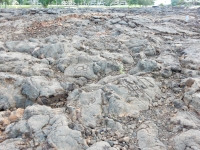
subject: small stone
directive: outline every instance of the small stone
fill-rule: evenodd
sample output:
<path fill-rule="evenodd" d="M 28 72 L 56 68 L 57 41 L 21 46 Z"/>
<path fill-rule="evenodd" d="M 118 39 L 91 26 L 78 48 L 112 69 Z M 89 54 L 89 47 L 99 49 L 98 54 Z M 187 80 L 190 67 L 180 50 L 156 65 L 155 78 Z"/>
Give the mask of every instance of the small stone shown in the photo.
<path fill-rule="evenodd" d="M 124 147 L 122 147 L 121 150 L 128 150 Z"/>
<path fill-rule="evenodd" d="M 96 140 L 91 140 L 90 143 L 92 146 L 95 142 L 96 144 Z"/>
<path fill-rule="evenodd" d="M 116 130 L 115 134 L 118 138 L 118 139 L 122 137 L 123 135 L 121 132 L 117 131 Z"/>
<path fill-rule="evenodd" d="M 10 124 L 10 121 L 7 119 L 3 119 L 3 126 L 6 126 Z"/>
<path fill-rule="evenodd" d="M 119 142 L 117 141 L 113 141 L 114 146 L 115 145 L 119 144 Z"/>
<path fill-rule="evenodd" d="M 131 150 L 135 149 L 135 146 L 133 145 L 129 145 L 129 149 Z"/>
<path fill-rule="evenodd" d="M 114 149 L 115 148 L 118 150 L 122 149 L 121 148 L 121 146 L 119 145 L 114 145 Z"/>
<path fill-rule="evenodd" d="M 92 136 L 96 136 L 96 134 L 94 129 L 92 129 Z"/>
<path fill-rule="evenodd" d="M 159 103 L 155 102 L 153 104 L 154 107 L 158 106 L 158 104 Z"/>
<path fill-rule="evenodd" d="M 185 83 L 186 86 L 191 87 L 195 81 L 196 80 L 189 78 L 191 79 L 188 79 Z"/>
<path fill-rule="evenodd" d="M 162 101 L 159 101 L 157 102 L 160 107 L 162 105 Z"/>
<path fill-rule="evenodd" d="M 184 111 L 188 110 L 188 107 L 187 106 L 183 106 L 182 108 Z"/>
<path fill-rule="evenodd" d="M 172 72 L 170 67 L 166 68 L 163 68 L 160 72 L 163 77 L 168 78 L 171 76 L 172 76 Z"/>
<path fill-rule="evenodd" d="M 112 148 L 114 145 L 113 141 L 108 141 L 108 142 Z"/>
<path fill-rule="evenodd" d="M 11 114 L 9 117 L 9 121 L 12 122 L 14 122 L 18 120 L 18 117 L 15 115 Z"/>
<path fill-rule="evenodd" d="M 130 139 L 129 137 L 124 137 L 123 140 L 124 142 L 128 143 Z"/>
<path fill-rule="evenodd" d="M 19 107 L 16 111 L 16 115 L 19 117 L 23 117 L 22 116 L 24 113 L 24 109 L 20 108 Z"/>

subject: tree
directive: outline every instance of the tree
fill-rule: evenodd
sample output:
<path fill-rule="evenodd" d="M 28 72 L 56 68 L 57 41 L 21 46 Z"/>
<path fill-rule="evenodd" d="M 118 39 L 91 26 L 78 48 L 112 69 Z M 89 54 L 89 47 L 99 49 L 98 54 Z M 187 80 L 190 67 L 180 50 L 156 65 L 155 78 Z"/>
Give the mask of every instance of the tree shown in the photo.
<path fill-rule="evenodd" d="M 0 0 L 0 5 L 2 2 L 2 6 L 4 2 L 5 6 L 6 9 L 6 5 L 9 4 L 9 0 Z"/>
<path fill-rule="evenodd" d="M 174 6 L 178 4 L 178 0 L 171 0 L 172 7 L 173 6 Z"/>
<path fill-rule="evenodd" d="M 154 0 L 139 0 L 138 3 L 140 5 L 146 6 L 150 5 L 154 5 Z"/>
<path fill-rule="evenodd" d="M 85 5 L 89 5 L 91 1 L 92 0 L 83 0 L 83 4 Z"/>
<path fill-rule="evenodd" d="M 105 5 L 107 6 L 111 6 L 112 4 L 115 0 L 105 0 Z"/>
<path fill-rule="evenodd" d="M 137 5 L 138 4 L 138 0 L 126 0 L 126 1 L 130 7 L 132 5 Z"/>
<path fill-rule="evenodd" d="M 81 0 L 74 0 L 74 1 L 78 7 L 81 3 L 83 1 Z"/>
<path fill-rule="evenodd" d="M 21 5 L 23 4 L 23 0 L 18 0 L 16 1 L 20 4 L 18 5 Z"/>
<path fill-rule="evenodd" d="M 47 8 L 49 4 L 50 4 L 55 0 L 39 0 L 39 1 L 45 9 L 46 8 Z"/>

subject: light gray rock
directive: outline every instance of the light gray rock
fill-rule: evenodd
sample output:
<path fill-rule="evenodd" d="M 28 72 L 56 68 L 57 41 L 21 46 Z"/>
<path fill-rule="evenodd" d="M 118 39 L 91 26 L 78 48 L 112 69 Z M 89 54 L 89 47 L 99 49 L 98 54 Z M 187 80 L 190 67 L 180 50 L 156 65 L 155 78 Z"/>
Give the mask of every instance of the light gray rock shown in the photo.
<path fill-rule="evenodd" d="M 84 126 L 94 128 L 96 127 L 96 122 L 98 118 L 96 117 L 101 116 L 102 112 L 101 106 L 102 104 L 102 100 L 101 96 L 102 92 L 103 91 L 99 90 L 92 92 L 83 92 L 85 91 L 79 92 L 78 90 L 74 90 L 69 96 L 68 98 L 67 105 L 71 107 L 72 105 L 75 109 L 76 107 L 76 116 L 72 116 L 75 115 L 70 109 L 69 112 L 72 118 L 73 117 L 74 117 L 78 119 L 80 123 L 82 123 Z"/>
<path fill-rule="evenodd" d="M 65 69 L 64 75 L 66 76 L 75 77 L 84 77 L 88 79 L 97 79 L 97 77 L 94 73 L 93 68 L 93 64 L 78 64 L 76 65 L 71 65 Z"/>
<path fill-rule="evenodd" d="M 145 122 L 141 125 L 140 126 L 138 130 L 137 135 L 138 144 L 141 150 L 167 150 L 166 146 L 158 139 L 158 130 L 157 126 L 152 122 L 149 121 Z"/>
<path fill-rule="evenodd" d="M 36 48 L 32 51 L 32 55 L 39 58 L 47 58 L 49 57 L 58 59 L 56 58 L 59 58 L 64 52 L 65 54 L 65 44 L 61 43 L 57 42 L 59 43 L 51 44 L 45 44 L 41 46 Z"/>
<path fill-rule="evenodd" d="M 134 61 L 131 55 L 129 54 L 124 54 L 116 53 L 102 52 L 101 55 L 102 57 L 107 59 L 107 60 L 111 59 L 112 60 L 117 59 L 115 60 L 120 59 L 123 63 L 128 64 L 134 63 Z"/>
<path fill-rule="evenodd" d="M 106 124 L 108 128 L 111 128 L 114 132 L 117 131 L 124 132 L 123 127 L 122 129 L 122 124 L 120 124 L 120 123 L 115 121 L 112 119 L 108 119 L 107 122 L 107 124 Z"/>
<path fill-rule="evenodd" d="M 97 74 L 100 73 L 108 74 L 114 71 L 119 71 L 119 64 L 118 64 L 115 62 L 113 62 L 108 58 L 108 60 L 106 60 L 107 56 L 106 58 L 103 58 L 97 55 L 98 56 L 91 56 L 84 52 L 77 52 L 75 53 L 71 53 L 71 55 L 66 55 L 62 58 L 58 59 L 58 60 L 56 63 L 57 67 L 63 72 L 64 72 L 64 75 L 68 77 L 84 77 L 88 79 L 97 79 Z M 120 57 L 124 56 L 123 61 L 126 63 L 132 62 L 131 57 L 126 55 L 119 55 L 119 57 Z"/>
<path fill-rule="evenodd" d="M 53 71 L 50 66 L 48 61 L 42 60 L 35 58 L 30 55 L 24 53 L 16 52 L 0 52 L 0 71 L 3 72 L 11 72 L 22 75 L 27 76 L 41 75 L 48 76 L 53 76 Z"/>
<path fill-rule="evenodd" d="M 186 68 L 193 70 L 198 70 L 200 66 L 200 59 L 199 61 L 200 54 L 198 53 L 200 49 L 199 48 L 199 42 L 196 42 L 190 45 L 183 51 L 184 53 L 180 60 L 182 66 L 184 66 Z"/>
<path fill-rule="evenodd" d="M 198 130 L 190 129 L 192 130 L 189 130 L 180 134 L 181 135 L 178 135 L 173 138 L 172 139 L 171 141 L 174 149 L 177 150 L 189 149 L 196 150 L 200 149 L 200 139 L 199 134 L 200 136 L 200 131 Z"/>
<path fill-rule="evenodd" d="M 6 42 L 5 44 L 9 51 L 14 52 L 30 53 L 38 46 L 38 43 L 31 42 L 25 41 L 9 41 L 11 42 Z"/>
<path fill-rule="evenodd" d="M 99 141 L 101 142 L 98 142 L 94 144 L 86 150 L 106 150 L 104 149 L 109 150 L 117 150 L 117 149 L 110 146 L 110 144 L 104 141 Z"/>
<path fill-rule="evenodd" d="M 119 18 L 115 18 L 117 19 L 112 19 L 109 21 L 113 24 L 115 24 L 121 21 L 121 19 Z"/>
<path fill-rule="evenodd" d="M 137 25 L 133 22 L 132 21 L 128 22 L 128 25 L 133 28 L 137 27 L 135 26 Z"/>
<path fill-rule="evenodd" d="M 127 16 L 125 17 L 134 23 L 141 26 L 146 26 L 152 23 L 152 20 L 149 18 L 144 17 L 142 18 L 138 16 Z"/>
<path fill-rule="evenodd" d="M 179 58 L 173 53 L 168 54 L 170 53 L 164 53 L 160 55 L 156 60 L 157 61 L 161 64 L 162 64 L 163 67 L 170 67 L 171 70 L 175 72 L 180 72 L 181 70 L 181 66 L 179 60 Z"/>
<path fill-rule="evenodd" d="M 15 150 L 19 150 L 27 147 L 24 145 L 26 145 L 26 141 L 24 139 L 20 138 L 16 138 L 14 139 L 8 139 L 4 141 L 1 143 L 0 144 L 0 149 L 5 150 L 12 150 L 10 149 Z"/>
<path fill-rule="evenodd" d="M 6 49 L 3 42 L 0 41 L 0 51 L 5 51 Z"/>
<path fill-rule="evenodd" d="M 119 117 L 129 116 L 137 118 L 139 114 L 140 111 L 149 109 L 149 107 L 151 104 L 153 99 L 155 99 L 155 96 L 161 94 L 161 92 L 159 88 L 156 84 L 154 80 L 154 79 L 147 77 L 140 77 L 129 75 L 123 74 L 125 75 L 112 76 L 108 76 L 98 82 L 101 86 L 99 87 L 98 86 L 94 87 L 93 88 L 102 88 L 105 94 L 104 96 L 105 102 L 107 105 L 108 112 L 107 113 L 113 116 L 113 115 Z M 91 86 L 90 89 L 92 89 L 92 88 Z"/>
<path fill-rule="evenodd" d="M 166 68 L 162 68 L 160 72 L 163 77 L 168 78 L 171 76 L 172 76 L 172 74 L 171 67 L 164 67 Z"/>
<path fill-rule="evenodd" d="M 41 143 L 46 144 L 44 143 L 49 144 L 51 148 L 59 149 L 72 150 L 76 150 L 85 149 L 88 147 L 85 143 L 79 131 L 72 130 L 68 127 L 68 123 L 69 121 L 64 114 L 64 110 L 60 109 L 51 109 L 50 107 L 38 105 L 32 105 L 34 106 L 30 106 L 25 109 L 23 119 L 17 122 L 18 123 L 11 124 L 6 128 L 6 132 L 9 138 L 7 139 L 12 138 L 11 143 L 11 146 L 14 145 L 14 141 L 12 141 L 14 139 L 18 140 L 17 139 L 17 137 L 22 137 L 23 134 L 29 135 L 29 138 L 30 142 L 34 142 L 35 145 L 40 145 Z M 1 142 L 0 146 L 0 150 L 4 146 Z M 6 143 L 7 141 L 8 140 L 4 141 Z"/>
<path fill-rule="evenodd" d="M 200 114 L 200 92 L 198 91 L 200 86 L 200 82 L 199 78 L 188 78 L 190 79 L 186 78 L 188 79 L 182 80 L 182 84 L 186 84 L 185 90 L 186 89 L 187 89 L 184 94 L 184 98 L 183 99 L 186 105 L 186 106 L 190 106 L 188 105 L 192 106 L 195 111 L 199 114 Z"/>
<path fill-rule="evenodd" d="M 7 73 L 4 73 L 0 72 L 0 109 L 4 110 L 16 107 L 20 107 L 23 108 L 28 105 L 32 104 L 28 99 L 27 101 L 26 97 L 21 94 L 21 87 L 23 83 L 23 79 L 25 79 L 21 76 L 15 75 Z"/>
<path fill-rule="evenodd" d="M 162 33 L 176 34 L 178 33 L 175 29 L 162 26 L 148 26 L 149 29 L 152 29 Z"/>
<path fill-rule="evenodd" d="M 200 126 L 200 121 L 196 115 L 194 113 L 190 112 L 180 111 L 182 112 L 178 112 L 175 116 L 171 118 L 171 122 L 175 124 L 179 124 L 185 126 L 183 127 L 191 128 L 195 129 Z"/>
<path fill-rule="evenodd" d="M 151 72 L 157 70 L 158 68 L 156 61 L 148 59 L 145 58 L 145 59 L 140 60 L 137 64 L 135 68 L 132 69 L 128 72 L 131 74 L 135 74 L 141 72 Z"/>
<path fill-rule="evenodd" d="M 148 40 L 144 39 L 132 38 L 134 39 L 132 39 L 125 43 L 128 48 L 129 49 L 131 54 L 134 55 L 136 54 L 134 53 L 140 53 L 142 51 L 148 56 L 152 56 L 156 54 L 156 50 L 155 49 Z"/>
<path fill-rule="evenodd" d="M 119 21 L 118 24 L 123 25 L 128 25 L 128 23 L 122 20 L 123 21 Z"/>
<path fill-rule="evenodd" d="M 54 97 L 58 96 L 63 95 L 66 93 L 65 91 L 60 84 L 56 79 L 49 79 L 43 76 L 33 76 L 25 79 L 24 84 L 22 86 L 22 94 L 26 95 L 30 100 L 34 101 L 38 98 L 40 97 L 44 97 L 48 98 L 52 96 Z"/>

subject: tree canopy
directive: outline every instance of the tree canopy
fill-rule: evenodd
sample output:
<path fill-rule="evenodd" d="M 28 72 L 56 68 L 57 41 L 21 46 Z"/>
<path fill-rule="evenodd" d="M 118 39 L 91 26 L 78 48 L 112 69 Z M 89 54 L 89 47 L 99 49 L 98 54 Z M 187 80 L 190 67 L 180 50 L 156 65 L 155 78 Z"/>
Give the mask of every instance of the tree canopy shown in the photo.
<path fill-rule="evenodd" d="M 153 5 L 155 0 L 126 0 L 129 6 L 134 5 L 143 5 L 144 6 Z"/>
<path fill-rule="evenodd" d="M 116 0 L 105 0 L 105 5 L 107 6 L 111 6 L 111 4 Z"/>
<path fill-rule="evenodd" d="M 55 0 L 39 0 L 39 1 L 45 9 L 46 8 L 47 8 L 49 4 L 50 4 Z"/>

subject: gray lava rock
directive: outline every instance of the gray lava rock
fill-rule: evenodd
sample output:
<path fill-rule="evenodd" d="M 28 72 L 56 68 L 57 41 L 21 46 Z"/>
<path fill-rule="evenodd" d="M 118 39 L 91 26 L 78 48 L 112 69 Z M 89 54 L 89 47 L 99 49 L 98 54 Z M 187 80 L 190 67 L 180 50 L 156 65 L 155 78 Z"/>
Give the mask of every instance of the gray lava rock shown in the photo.
<path fill-rule="evenodd" d="M 117 76 L 109 76 L 99 81 L 99 84 L 103 84 L 104 86 L 103 91 L 104 89 L 105 95 L 106 100 L 107 98 L 108 108 L 108 114 L 120 117 L 129 116 L 137 118 L 141 110 L 145 110 L 149 108 L 149 105 L 151 105 L 152 101 L 155 97 L 155 95 L 159 95 L 160 94 L 160 90 L 153 79 L 152 78 L 132 76 L 133 75 L 121 75 Z M 139 89 L 134 89 L 135 86 L 139 87 L 137 88 Z"/>
<path fill-rule="evenodd" d="M 175 124 L 179 124 L 185 126 L 183 127 L 191 128 L 195 129 L 200 126 L 200 120 L 198 118 L 195 114 L 191 112 L 187 112 L 181 111 L 182 112 L 178 112 L 172 119 L 171 117 L 171 122 Z"/>
<path fill-rule="evenodd" d="M 37 146 L 41 143 L 48 144 L 52 148 L 61 149 L 72 150 L 76 150 L 85 149 L 88 147 L 85 143 L 79 131 L 71 130 L 68 126 L 68 120 L 64 114 L 62 109 L 51 109 L 50 107 L 38 105 L 34 105 L 26 108 L 22 119 L 16 123 L 11 124 L 6 128 L 6 132 L 8 136 L 8 138 L 12 138 L 10 141 L 9 139 L 0 144 L 0 149 L 4 148 L 6 143 L 9 141 L 9 148 L 13 148 L 11 147 L 17 148 L 17 146 L 13 146 L 20 136 L 21 138 L 23 134 L 25 134 L 29 136 L 30 143 L 31 142 L 35 141 L 34 142 Z"/>
<path fill-rule="evenodd" d="M 163 77 L 168 78 L 171 76 L 172 76 L 172 74 L 171 67 L 166 67 L 168 68 L 162 68 L 162 70 L 160 72 Z"/>
<path fill-rule="evenodd" d="M 166 146 L 158 139 L 158 129 L 157 127 L 154 123 L 150 122 L 145 122 L 144 124 L 140 125 L 139 130 L 138 128 L 137 136 L 138 144 L 141 150 L 151 149 L 152 150 L 166 150 Z"/>
<path fill-rule="evenodd" d="M 148 56 L 152 56 L 156 54 L 156 50 L 155 50 L 154 46 L 151 45 L 148 41 L 149 40 L 143 39 L 133 38 L 135 39 L 132 39 L 125 43 L 128 48 L 133 56 L 135 53 L 140 53 L 142 51 Z"/>
<path fill-rule="evenodd" d="M 118 150 L 115 148 L 110 147 L 110 144 L 104 141 L 99 141 L 101 142 L 98 142 L 94 144 L 86 150 L 106 150 L 104 149 L 109 150 Z"/>
<path fill-rule="evenodd" d="M 172 144 L 174 149 L 177 150 L 181 150 L 190 148 L 191 149 L 196 150 L 200 149 L 200 139 L 199 134 L 200 136 L 200 131 L 198 130 L 190 129 L 192 130 L 189 130 L 178 135 L 173 138 L 172 138 L 171 142 L 174 144 Z"/>
<path fill-rule="evenodd" d="M 135 23 L 131 21 L 127 23 L 129 24 L 128 25 L 133 28 L 137 27 Z"/>
<path fill-rule="evenodd" d="M 26 141 L 24 139 L 20 138 L 15 138 L 13 139 L 8 139 L 4 141 L 1 143 L 0 144 L 0 148 L 3 150 L 12 150 L 10 149 L 14 150 L 18 150 L 23 148 L 27 148 L 26 147 L 22 145 L 26 145 Z"/>
<path fill-rule="evenodd" d="M 11 74 L 7 73 L 2 73 L 1 71 L 0 76 L 0 109 L 2 110 L 11 109 L 9 108 L 19 107 L 23 108 L 28 105 L 32 104 L 29 100 L 25 99 L 27 98 L 21 94 L 21 87 L 23 83 L 24 78 L 21 76 Z"/>
<path fill-rule="evenodd" d="M 115 24 L 121 21 L 121 19 L 119 18 L 115 18 L 117 19 L 112 19 L 109 21 L 113 24 Z"/>
<path fill-rule="evenodd" d="M 131 74 L 135 74 L 141 72 L 151 72 L 157 70 L 158 68 L 156 61 L 148 59 L 143 59 L 138 62 L 136 67 L 132 69 L 131 69 L 129 73 Z"/>
<path fill-rule="evenodd" d="M 62 87 L 59 82 L 55 79 L 48 80 L 48 78 L 41 76 L 33 76 L 31 77 L 26 78 L 22 87 L 22 94 L 26 95 L 30 100 L 34 101 L 38 98 L 40 97 L 44 97 L 48 98 L 52 96 L 56 97 L 57 96 L 64 95 L 65 93 L 64 89 Z"/>
<path fill-rule="evenodd" d="M 183 67 L 184 66 L 186 68 L 193 70 L 199 70 L 200 64 L 199 56 L 200 58 L 199 49 L 200 51 L 199 46 L 199 42 L 195 42 L 193 43 L 187 48 L 182 52 L 184 52 L 183 57 L 181 57 L 180 61 Z"/>
<path fill-rule="evenodd" d="M 200 100 L 199 85 L 200 87 L 199 83 L 200 83 L 198 78 L 192 78 L 194 79 L 190 81 L 193 83 L 189 83 L 188 79 L 185 79 L 185 81 L 184 80 L 181 82 L 185 82 L 186 81 L 186 87 L 184 88 L 187 88 L 187 91 L 185 91 L 183 101 L 184 99 L 184 101 L 186 105 L 186 106 L 190 106 L 188 105 L 192 106 L 195 111 L 199 114 L 200 114 Z M 191 79 L 190 77 L 189 79 Z M 187 82 L 188 80 L 188 84 Z"/>
<path fill-rule="evenodd" d="M 72 65 L 66 68 L 64 74 L 66 75 L 64 76 L 77 77 L 84 77 L 88 79 L 97 79 L 97 77 L 94 73 L 93 66 L 93 64 L 79 64 L 75 65 Z"/>
<path fill-rule="evenodd" d="M 69 95 L 67 104 L 70 106 L 74 106 L 75 108 L 79 110 L 77 114 L 76 112 L 76 116 L 73 116 L 72 112 L 70 112 L 72 116 L 73 117 L 77 118 L 82 124 L 88 127 L 95 128 L 96 126 L 97 116 L 100 116 L 102 112 L 101 108 L 102 102 L 101 94 L 102 92 L 103 91 L 99 90 L 92 92 L 84 92 L 84 91 L 80 93 L 78 90 L 75 90 Z M 75 101 L 77 104 L 74 105 Z"/>
<path fill-rule="evenodd" d="M 48 76 L 53 76 L 53 72 L 51 68 L 48 63 L 48 61 L 42 60 L 35 58 L 30 55 L 24 53 L 16 52 L 0 52 L 0 71 L 3 72 L 11 72 L 22 75 L 27 76 L 41 75 Z"/>
<path fill-rule="evenodd" d="M 38 46 L 38 43 L 31 42 L 25 41 L 9 41 L 11 42 L 6 42 L 5 44 L 9 51 L 14 52 L 30 53 Z"/>
<path fill-rule="evenodd" d="M 62 43 L 56 43 L 54 44 L 48 44 L 42 45 L 42 46 L 37 48 L 32 51 L 32 55 L 39 58 L 44 58 L 42 57 L 46 58 L 50 57 L 55 58 L 59 58 L 65 51 L 65 45 Z"/>

